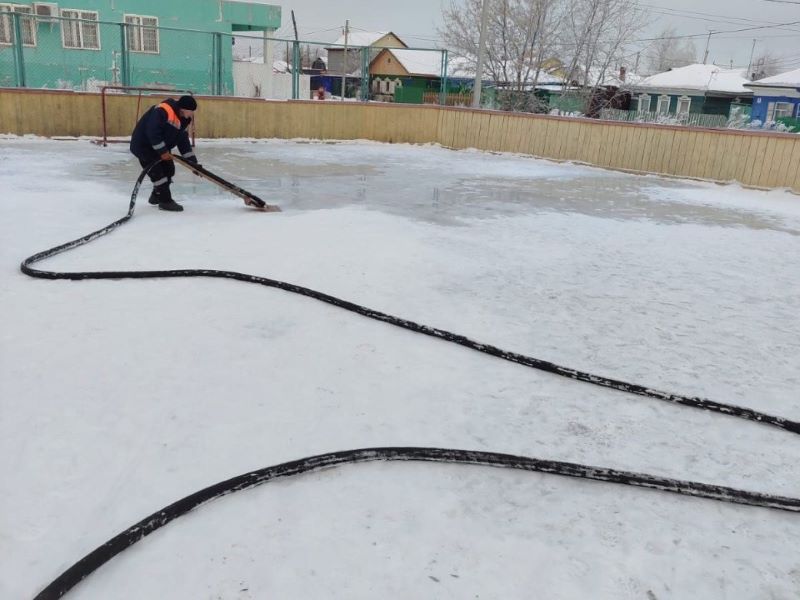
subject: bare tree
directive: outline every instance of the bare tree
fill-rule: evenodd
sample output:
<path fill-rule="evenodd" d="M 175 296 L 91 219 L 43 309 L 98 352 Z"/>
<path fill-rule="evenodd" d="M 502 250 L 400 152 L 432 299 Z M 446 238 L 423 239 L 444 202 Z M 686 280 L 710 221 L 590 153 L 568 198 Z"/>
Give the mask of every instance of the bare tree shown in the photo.
<path fill-rule="evenodd" d="M 563 0 L 488 0 L 490 15 L 486 38 L 485 71 L 484 76 L 490 78 L 498 87 L 515 92 L 533 89 L 538 82 L 544 62 L 556 55 L 557 31 L 563 17 Z M 444 26 L 440 33 L 450 49 L 467 59 L 467 64 L 474 68 L 477 62 L 480 16 L 482 0 L 466 0 L 463 6 L 454 2 L 443 13 Z"/>
<path fill-rule="evenodd" d="M 685 66 L 696 62 L 697 50 L 693 40 L 689 39 L 678 39 L 675 28 L 669 27 L 660 32 L 659 39 L 655 40 L 645 53 L 646 64 L 650 73 L 661 73 L 671 69 Z"/>
<path fill-rule="evenodd" d="M 486 39 L 486 74 L 499 87 L 516 92 L 527 92 L 535 88 L 545 64 L 554 59 L 565 66 L 567 83 L 573 82 L 589 90 L 603 82 L 610 70 L 623 65 L 627 46 L 644 25 L 643 11 L 631 0 L 485 0 L 489 3 L 490 17 Z M 439 32 L 450 48 L 468 59 L 468 63 L 474 65 L 477 59 L 481 0 L 465 0 L 463 5 L 451 0 L 451 6 L 443 11 L 444 28 Z"/>
<path fill-rule="evenodd" d="M 562 35 L 562 54 L 567 75 L 564 89 L 569 85 L 576 86 L 577 100 L 583 103 L 584 113 L 589 107 L 591 98 L 596 94 L 596 90 L 617 74 L 619 67 L 626 66 L 629 57 L 634 55 L 629 46 L 647 23 L 644 11 L 632 0 L 565 0 L 569 3 Z M 603 106 L 594 106 L 592 110 L 599 110 Z"/>
<path fill-rule="evenodd" d="M 748 75 L 754 80 L 760 79 L 778 74 L 783 70 L 781 66 L 785 61 L 768 51 L 764 51 L 754 60 L 751 67 L 751 71 Z"/>
<path fill-rule="evenodd" d="M 570 0 L 563 36 L 563 52 L 569 80 L 587 88 L 600 85 L 610 73 L 609 69 L 625 64 L 630 53 L 628 46 L 646 24 L 644 13 L 636 4 L 635 0 Z"/>

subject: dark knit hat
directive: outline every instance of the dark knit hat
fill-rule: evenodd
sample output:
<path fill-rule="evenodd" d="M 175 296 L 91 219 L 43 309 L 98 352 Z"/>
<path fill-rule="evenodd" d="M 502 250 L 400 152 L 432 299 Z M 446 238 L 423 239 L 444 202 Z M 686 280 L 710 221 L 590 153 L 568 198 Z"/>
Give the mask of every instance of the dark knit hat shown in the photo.
<path fill-rule="evenodd" d="M 197 109 L 197 103 L 195 99 L 191 96 L 181 96 L 178 101 L 178 107 L 184 109 L 193 111 Z"/>

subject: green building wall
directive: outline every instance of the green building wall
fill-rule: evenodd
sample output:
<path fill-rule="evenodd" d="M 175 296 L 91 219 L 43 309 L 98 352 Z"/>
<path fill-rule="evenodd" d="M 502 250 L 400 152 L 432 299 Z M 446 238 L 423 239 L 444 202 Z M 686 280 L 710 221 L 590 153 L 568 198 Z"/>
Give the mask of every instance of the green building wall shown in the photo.
<path fill-rule="evenodd" d="M 728 116 L 730 112 L 732 103 L 734 103 L 735 98 L 697 96 L 688 96 L 691 100 L 689 112 L 697 114 L 707 114 Z M 679 99 L 685 95 L 676 95 L 670 94 L 669 114 L 676 114 Z M 650 99 L 649 112 L 657 112 L 659 93 L 649 93 Z M 743 98 L 740 103 L 745 104 L 749 104 L 751 99 Z M 636 102 L 637 93 L 633 99 L 633 104 L 635 108 Z"/>
<path fill-rule="evenodd" d="M 0 86 L 9 87 L 19 86 L 56 89 L 95 90 L 104 85 L 122 85 L 156 87 L 167 85 L 204 94 L 227 94 L 233 92 L 232 62 L 232 32 L 258 30 L 274 30 L 280 27 L 281 11 L 279 6 L 224 0 L 116 0 L 112 2 L 97 0 L 70 0 L 58 3 L 59 9 L 94 11 L 98 13 L 99 49 L 63 48 L 61 21 L 36 21 L 36 45 L 22 47 L 24 82 L 19 81 L 21 77 L 14 46 L 0 45 Z M 159 34 L 159 53 L 129 52 L 124 43 L 125 35 L 124 16 L 128 14 L 158 18 Z M 15 3 L 33 5 L 31 1 L 19 0 Z"/>

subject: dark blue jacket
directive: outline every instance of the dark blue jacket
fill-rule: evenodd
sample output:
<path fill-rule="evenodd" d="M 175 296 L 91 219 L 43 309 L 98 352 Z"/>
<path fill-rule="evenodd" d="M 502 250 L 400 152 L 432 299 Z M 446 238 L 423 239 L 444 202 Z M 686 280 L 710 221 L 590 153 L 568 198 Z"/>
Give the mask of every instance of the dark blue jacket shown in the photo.
<path fill-rule="evenodd" d="M 155 161 L 163 153 L 177 146 L 181 155 L 186 158 L 194 157 L 187 130 L 192 118 L 184 118 L 180 116 L 180 110 L 175 99 L 166 99 L 159 105 L 154 106 L 147 110 L 138 122 L 131 136 L 130 151 L 140 159 L 146 162 Z M 164 108 L 164 103 L 172 108 L 174 119 L 170 119 L 169 111 Z"/>

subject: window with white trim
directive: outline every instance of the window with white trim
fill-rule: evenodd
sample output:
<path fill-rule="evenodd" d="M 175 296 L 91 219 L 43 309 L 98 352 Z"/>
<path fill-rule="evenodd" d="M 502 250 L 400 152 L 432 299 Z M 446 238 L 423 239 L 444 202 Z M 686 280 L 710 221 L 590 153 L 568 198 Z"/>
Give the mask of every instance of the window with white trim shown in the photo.
<path fill-rule="evenodd" d="M 94 11 L 86 11 L 71 9 L 62 9 L 60 12 L 61 17 L 68 19 L 61 22 L 62 34 L 62 43 L 64 48 L 85 49 L 100 50 L 100 39 L 98 19 L 98 12 Z"/>
<path fill-rule="evenodd" d="M 12 44 L 14 39 L 12 18 L 9 14 L 5 14 L 11 12 L 11 4 L 0 4 L 0 44 L 8 45 Z"/>
<path fill-rule="evenodd" d="M 769 102 L 767 105 L 767 109 L 766 122 L 772 122 L 781 117 L 792 117 L 796 108 L 793 103 L 783 102 Z"/>
<path fill-rule="evenodd" d="M 124 19 L 127 26 L 126 31 L 128 50 L 135 52 L 159 54 L 159 41 L 158 18 L 153 16 L 148 16 L 125 14 Z"/>
<path fill-rule="evenodd" d="M 649 112 L 650 106 L 650 96 L 646 94 L 640 94 L 637 99 L 638 100 L 637 109 L 638 112 Z"/>
<path fill-rule="evenodd" d="M 657 112 L 661 114 L 668 114 L 670 105 L 670 96 L 666 95 L 662 95 L 658 97 Z"/>
<path fill-rule="evenodd" d="M 23 15 L 33 15 L 33 10 L 32 6 L 26 5 L 4 4 L 0 4 L 0 44 L 12 44 L 14 41 L 14 25 L 12 17 L 8 14 L 2 14 L 13 12 Z M 20 17 L 20 25 L 23 43 L 23 46 L 36 47 L 36 21 L 31 17 L 23 17 Z"/>
<path fill-rule="evenodd" d="M 689 114 L 690 110 L 691 102 L 691 98 L 687 96 L 681 96 L 678 100 L 676 114 Z"/>

